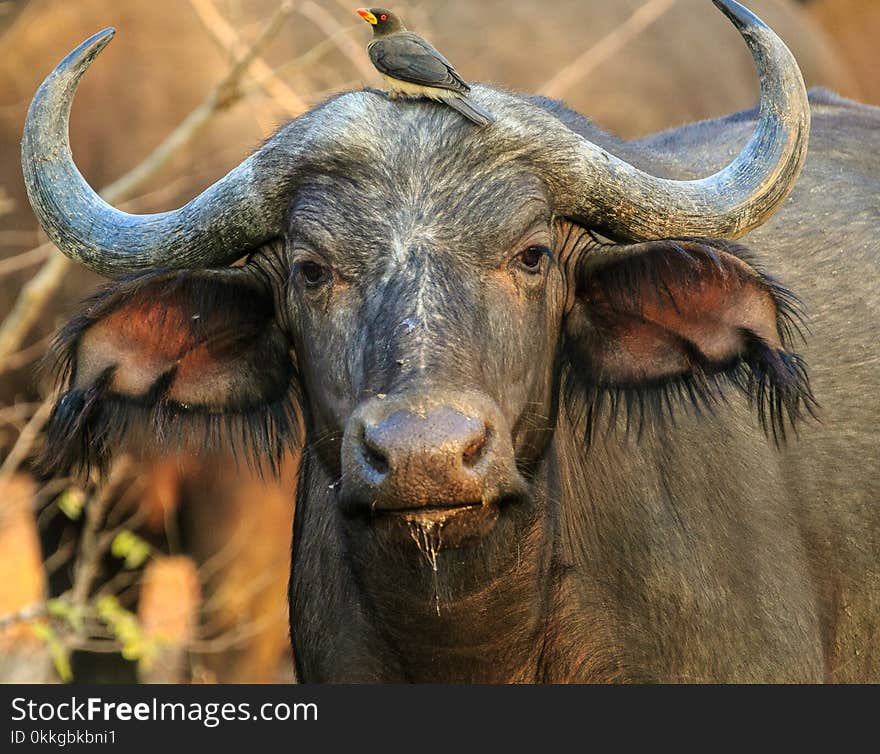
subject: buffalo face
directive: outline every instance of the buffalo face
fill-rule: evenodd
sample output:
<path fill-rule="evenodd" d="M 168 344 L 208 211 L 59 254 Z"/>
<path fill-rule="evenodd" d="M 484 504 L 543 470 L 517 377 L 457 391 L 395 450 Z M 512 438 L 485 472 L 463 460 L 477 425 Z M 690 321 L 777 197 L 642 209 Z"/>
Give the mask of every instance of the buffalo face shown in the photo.
<path fill-rule="evenodd" d="M 287 303 L 296 324 L 296 349 L 300 363 L 315 454 L 332 483 L 339 507 L 348 518 L 405 538 L 444 531 L 447 545 L 489 532 L 507 505 L 521 502 L 527 494 L 526 478 L 549 438 L 554 410 L 552 376 L 566 288 L 550 208 L 543 185 L 534 175 L 512 165 L 493 164 L 473 153 L 473 181 L 463 185 L 449 176 L 447 147 L 425 144 L 417 161 L 405 154 L 410 145 L 386 139 L 368 158 L 371 174 L 359 176 L 357 192 L 341 192 L 337 175 L 312 183 L 307 180 L 291 211 L 286 263 L 291 272 Z M 375 177 L 408 172 L 399 187 Z"/>

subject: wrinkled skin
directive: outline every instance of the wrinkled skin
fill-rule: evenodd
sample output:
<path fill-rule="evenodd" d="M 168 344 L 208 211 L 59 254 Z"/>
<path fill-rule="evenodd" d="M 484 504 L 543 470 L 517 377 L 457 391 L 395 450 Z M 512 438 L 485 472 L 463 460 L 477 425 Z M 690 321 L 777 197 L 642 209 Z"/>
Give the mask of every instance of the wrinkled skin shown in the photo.
<path fill-rule="evenodd" d="M 289 263 L 295 271 L 307 260 L 316 259 L 334 270 L 334 280 L 313 290 L 301 284 L 290 288 L 289 304 L 296 312 L 302 340 L 298 346 L 307 391 L 312 397 L 313 432 L 338 436 L 361 399 L 378 394 L 420 393 L 434 385 L 458 390 L 476 387 L 496 402 L 510 427 L 519 427 L 513 442 L 522 458 L 535 456 L 536 427 L 545 427 L 553 405 L 551 378 L 555 344 L 545 333 L 559 331 L 567 289 L 561 254 L 542 257 L 538 274 L 522 269 L 516 256 L 531 246 L 554 246 L 551 211 L 539 181 L 527 173 L 489 168 L 469 187 L 454 187 L 455 195 L 431 194 L 430 189 L 443 183 L 439 175 L 424 175 L 423 196 L 406 198 L 406 183 L 400 191 L 370 182 L 376 192 L 362 191 L 353 203 L 351 197 L 305 185 L 291 212 Z M 327 444 L 325 459 L 330 472 L 340 475 L 340 448 Z M 478 353 L 492 353 L 492 359 L 477 358 Z M 468 217 L 467 223 L 454 220 L 456 215 Z M 396 160 L 389 154 L 386 165 Z"/>

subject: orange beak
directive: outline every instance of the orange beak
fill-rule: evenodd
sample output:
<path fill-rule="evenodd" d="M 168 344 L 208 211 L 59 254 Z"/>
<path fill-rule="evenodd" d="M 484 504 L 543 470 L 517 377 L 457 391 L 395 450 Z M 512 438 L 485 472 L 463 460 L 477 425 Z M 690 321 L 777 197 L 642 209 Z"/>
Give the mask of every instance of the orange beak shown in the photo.
<path fill-rule="evenodd" d="M 368 10 L 363 8 L 356 9 L 356 11 L 363 19 L 372 25 L 376 25 L 378 22 L 374 14 Z"/>

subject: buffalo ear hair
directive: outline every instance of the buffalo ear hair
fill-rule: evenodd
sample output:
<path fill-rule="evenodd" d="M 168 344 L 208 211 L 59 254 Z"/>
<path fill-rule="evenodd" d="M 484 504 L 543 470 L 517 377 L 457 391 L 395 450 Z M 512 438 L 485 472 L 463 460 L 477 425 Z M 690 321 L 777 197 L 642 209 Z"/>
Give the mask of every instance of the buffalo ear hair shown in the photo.
<path fill-rule="evenodd" d="M 46 362 L 62 392 L 48 420 L 44 449 L 37 461 L 37 470 L 45 475 L 105 473 L 113 453 L 126 446 L 142 452 L 232 453 L 233 458 L 262 472 L 277 473 L 285 452 L 301 445 L 301 391 L 299 377 L 287 337 L 280 325 L 270 287 L 260 272 L 247 267 L 189 272 L 149 272 L 111 283 L 83 303 L 80 310 L 57 335 Z"/>
<path fill-rule="evenodd" d="M 799 298 L 756 266 L 745 247 L 731 242 L 696 238 L 671 239 L 620 246 L 592 236 L 586 240 L 574 265 L 576 299 L 565 321 L 561 359 L 563 408 L 591 442 L 600 426 L 611 432 L 622 423 L 628 436 L 633 431 L 639 438 L 649 424 L 675 423 L 675 412 L 689 407 L 698 412 L 713 412 L 731 387 L 747 395 L 765 432 L 779 446 L 803 419 L 817 416 L 818 405 L 811 391 L 806 364 L 792 346 L 803 339 L 806 326 Z"/>

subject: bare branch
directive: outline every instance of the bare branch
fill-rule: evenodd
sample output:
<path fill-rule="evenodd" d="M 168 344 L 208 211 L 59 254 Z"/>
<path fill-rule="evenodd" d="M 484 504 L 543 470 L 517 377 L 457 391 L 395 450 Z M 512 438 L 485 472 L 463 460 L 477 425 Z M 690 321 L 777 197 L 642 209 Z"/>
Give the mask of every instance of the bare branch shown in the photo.
<path fill-rule="evenodd" d="M 340 26 L 338 30 L 298 57 L 289 60 L 283 63 L 276 68 L 271 70 L 267 76 L 261 77 L 245 86 L 245 94 L 249 93 L 259 88 L 263 88 L 269 78 L 305 69 L 320 61 L 328 52 L 339 47 L 339 40 L 361 26 L 353 24 L 345 27 Z"/>
<path fill-rule="evenodd" d="M 71 539 L 58 547 L 43 563 L 43 569 L 47 576 L 53 575 L 58 569 L 69 561 L 70 557 L 74 554 L 75 546 L 75 540 Z"/>
<path fill-rule="evenodd" d="M 340 50 L 367 81 L 376 81 L 378 74 L 365 53 L 365 45 L 358 44 L 346 34 L 341 34 L 344 27 L 327 10 L 311 0 L 306 0 L 301 4 L 300 13 L 311 21 L 326 35 L 337 39 L 337 46 Z"/>
<path fill-rule="evenodd" d="M 0 215 L 7 214 L 15 210 L 15 202 L 8 194 L 4 187 L 0 186 Z"/>
<path fill-rule="evenodd" d="M 0 276 L 2 276 L 16 272 L 43 261 L 49 256 L 55 247 L 50 243 L 46 243 L 28 251 L 0 260 Z"/>
<path fill-rule="evenodd" d="M 286 620 L 287 616 L 287 608 L 283 607 L 276 612 L 267 612 L 258 617 L 243 623 L 217 637 L 192 641 L 189 646 L 191 652 L 202 654 L 220 653 L 241 645 L 275 625 Z"/>
<path fill-rule="evenodd" d="M 16 403 L 0 409 L 0 423 L 11 424 L 16 425 L 31 417 L 36 410 L 43 404 L 40 403 Z"/>
<path fill-rule="evenodd" d="M 264 36 L 274 37 L 283 22 L 294 10 L 293 3 L 289 1 L 282 3 L 256 42 L 249 48 L 243 43 L 236 32 L 228 22 L 218 11 L 211 0 L 189 0 L 192 6 L 209 33 L 232 57 L 236 61 L 233 68 L 243 66 L 238 78 L 248 69 L 261 88 L 291 117 L 296 117 L 307 109 L 307 103 L 286 84 L 275 77 L 274 70 L 256 53 L 265 46 L 261 41 Z"/>
<path fill-rule="evenodd" d="M 8 627 L 22 622 L 26 622 L 42 616 L 47 613 L 48 607 L 45 602 L 40 602 L 29 605 L 13 613 L 2 616 L 0 616 L 0 633 Z"/>
<path fill-rule="evenodd" d="M 50 335 L 13 354 L 10 354 L 3 365 L 2 371 L 18 369 L 39 359 L 46 351 L 54 336 Z"/>
<path fill-rule="evenodd" d="M 106 201 L 113 203 L 131 195 L 161 168 L 207 124 L 215 114 L 235 104 L 243 97 L 238 84 L 249 68 L 258 58 L 258 53 L 279 31 L 283 21 L 292 13 L 291 2 L 283 2 L 257 39 L 236 62 L 197 108 L 193 110 L 175 130 L 139 165 L 124 176 L 104 189 L 101 194 Z"/>
<path fill-rule="evenodd" d="M 0 327 L 0 371 L 4 370 L 9 356 L 20 348 L 22 342 L 41 313 L 46 303 L 54 292 L 59 288 L 70 264 L 68 259 L 56 251 L 29 282 L 24 285 L 12 309 Z"/>
<path fill-rule="evenodd" d="M 577 58 L 559 71 L 541 87 L 540 93 L 546 96 L 556 98 L 562 97 L 573 88 L 591 75 L 594 70 L 620 50 L 672 8 L 677 0 L 648 0 L 633 12 L 628 19 L 589 48 Z"/>
<path fill-rule="evenodd" d="M 110 504 L 113 500 L 120 486 L 130 480 L 132 461 L 126 457 L 121 457 L 113 466 L 106 484 L 102 486 L 96 498 L 85 506 L 85 523 L 76 560 L 73 584 L 70 594 L 71 603 L 77 607 L 85 607 L 95 579 L 100 561 L 106 552 L 109 541 L 101 533 L 101 526 Z"/>
<path fill-rule="evenodd" d="M 22 430 L 16 442 L 0 467 L 0 479 L 10 476 L 15 472 L 30 452 L 37 439 L 51 412 L 54 396 L 52 396 L 43 402 Z"/>

